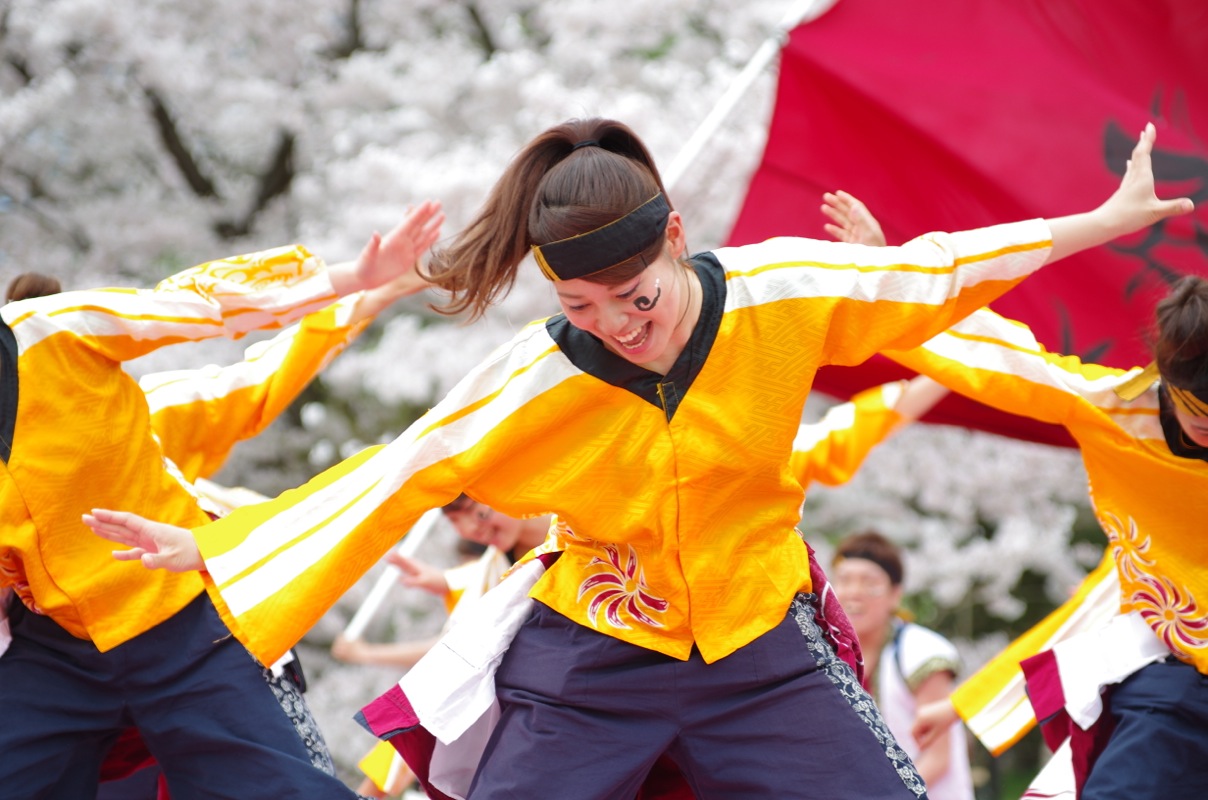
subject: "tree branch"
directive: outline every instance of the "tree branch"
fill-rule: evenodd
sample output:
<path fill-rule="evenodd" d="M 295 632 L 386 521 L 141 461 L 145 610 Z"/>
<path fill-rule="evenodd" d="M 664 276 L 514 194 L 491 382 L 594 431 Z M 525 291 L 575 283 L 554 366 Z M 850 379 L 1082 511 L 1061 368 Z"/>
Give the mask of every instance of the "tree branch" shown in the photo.
<path fill-rule="evenodd" d="M 360 0 L 349 0 L 348 10 L 345 19 L 344 30 L 345 34 L 343 40 L 328 50 L 328 54 L 334 59 L 344 59 L 361 49 L 365 49 L 365 43 L 361 34 Z"/>
<path fill-rule="evenodd" d="M 474 37 L 478 45 L 484 50 L 485 59 L 490 59 L 498 50 L 491 32 L 480 12 L 477 3 L 471 1 L 466 3 L 466 9 L 476 32 Z"/>
<path fill-rule="evenodd" d="M 28 65 L 24 58 L 14 53 L 6 53 L 3 60 L 16 71 L 25 85 L 29 85 L 32 81 L 32 73 L 28 70 Z M 7 38 L 9 30 L 9 17 L 11 9 L 6 7 L 0 15 L 0 40 Z"/>
<path fill-rule="evenodd" d="M 260 176 L 258 189 L 251 208 L 240 220 L 225 220 L 217 222 L 214 229 L 220 236 L 229 239 L 245 235 L 251 231 L 257 217 L 269 204 L 277 196 L 288 192 L 296 173 L 293 158 L 296 135 L 289 131 L 279 131 L 277 145 L 268 167 Z"/>
<path fill-rule="evenodd" d="M 157 92 L 151 88 L 145 88 L 144 92 L 151 106 L 152 115 L 164 146 L 175 162 L 182 175 L 196 195 L 200 197 L 219 197 L 212 181 L 205 175 L 185 145 L 178 131 L 175 121 Z"/>
<path fill-rule="evenodd" d="M 91 240 L 82 228 L 69 222 L 61 222 L 49 213 L 41 208 L 37 202 L 37 198 L 45 198 L 53 204 L 54 200 L 45 193 L 35 176 L 15 172 L 14 175 L 26 181 L 27 185 L 24 199 L 19 198 L 17 193 L 0 184 L 0 194 L 9 197 L 16 207 L 27 213 L 35 222 L 54 236 L 66 238 L 73 249 L 80 254 L 87 253 L 92 247 Z"/>

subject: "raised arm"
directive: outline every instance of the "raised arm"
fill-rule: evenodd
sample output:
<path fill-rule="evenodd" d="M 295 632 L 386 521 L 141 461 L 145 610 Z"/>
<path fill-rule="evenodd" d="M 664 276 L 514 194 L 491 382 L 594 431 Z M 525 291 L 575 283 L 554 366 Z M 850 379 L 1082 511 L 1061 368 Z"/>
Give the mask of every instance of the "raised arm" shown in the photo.
<path fill-rule="evenodd" d="M 833 406 L 819 422 L 802 424 L 794 441 L 791 468 L 804 489 L 814 481 L 833 486 L 849 481 L 874 447 L 886 439 L 902 425 L 913 421 L 924 414 L 949 391 L 927 377 L 920 376 L 908 381 L 896 381 L 869 389 L 856 395 L 851 401 Z"/>
<path fill-rule="evenodd" d="M 235 339 L 252 330 L 280 327 L 321 308 L 346 293 L 377 287 L 408 275 L 418 285 L 422 281 L 415 269 L 419 257 L 436 238 L 443 216 L 434 202 L 410 210 L 401 224 L 384 237 L 375 235 L 356 262 L 326 269 L 322 261 L 303 247 L 294 246 L 207 262 L 167 279 L 151 290 L 107 289 L 64 293 L 7 304 L 2 312 L 22 351 L 52 340 L 59 346 L 84 346 L 114 361 L 130 360 L 167 344 L 226 335 Z"/>
<path fill-rule="evenodd" d="M 1054 240 L 1049 256 L 1051 262 L 1145 228 L 1171 216 L 1189 213 L 1193 210 L 1193 202 L 1188 198 L 1161 200 L 1155 194 L 1151 157 L 1156 131 L 1152 123 L 1147 123 L 1133 150 L 1120 186 L 1107 201 L 1093 211 L 1047 220 Z"/>
<path fill-rule="evenodd" d="M 411 272 L 375 289 L 356 293 L 306 317 L 268 341 L 258 343 L 247 350 L 244 359 L 236 364 L 150 374 L 140 379 L 151 413 L 151 423 L 165 454 L 179 467 L 188 481 L 209 476 L 221 468 L 236 443 L 259 434 L 283 412 L 324 368 L 359 335 L 375 316 L 396 300 L 415 293 L 426 284 Z"/>
<path fill-rule="evenodd" d="M 883 354 L 893 361 L 934 379 L 954 391 L 1001 410 L 1046 422 L 1068 426 L 1077 414 L 1099 408 L 1107 412 L 1124 402 L 1109 388 L 1108 383 L 1123 381 L 1127 371 L 1082 362 L 1076 357 L 1050 353 L 1036 340 L 1030 329 L 1022 324 L 1002 317 L 987 309 L 980 309 L 919 347 L 906 351 L 887 351 Z"/>

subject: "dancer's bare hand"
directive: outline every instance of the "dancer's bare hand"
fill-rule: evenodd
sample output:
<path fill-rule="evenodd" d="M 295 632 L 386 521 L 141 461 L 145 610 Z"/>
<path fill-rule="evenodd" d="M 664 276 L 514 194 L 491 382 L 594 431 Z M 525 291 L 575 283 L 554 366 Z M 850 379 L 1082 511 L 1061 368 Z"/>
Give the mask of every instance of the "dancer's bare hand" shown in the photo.
<path fill-rule="evenodd" d="M 204 562 L 191 531 L 185 528 L 146 519 L 133 513 L 98 509 L 94 509 L 91 514 L 85 514 L 82 519 L 98 536 L 129 548 L 112 552 L 114 558 L 121 561 L 139 560 L 148 569 L 166 569 L 173 572 L 182 572 L 204 569 Z"/>
<path fill-rule="evenodd" d="M 1188 213 L 1193 210 L 1193 202 L 1187 197 L 1165 200 L 1159 199 L 1156 194 L 1151 155 L 1156 136 L 1156 129 L 1152 123 L 1147 123 L 1132 152 L 1119 187 L 1100 209 L 1108 217 L 1110 225 L 1120 225 L 1122 234 L 1142 229 L 1168 217 Z"/>
<path fill-rule="evenodd" d="M 879 223 L 862 202 L 847 192 L 841 190 L 834 193 L 825 193 L 823 197 L 824 203 L 821 207 L 822 212 L 833 222 L 824 224 L 824 230 L 838 241 L 875 246 L 886 246 L 886 240 Z"/>
<path fill-rule="evenodd" d="M 429 565 L 421 561 L 403 556 L 394 551 L 387 555 L 387 561 L 400 569 L 399 581 L 402 585 L 413 588 L 418 588 L 441 597 L 449 591 L 449 586 L 443 571 Z"/>
<path fill-rule="evenodd" d="M 337 294 L 344 295 L 357 291 L 374 289 L 406 276 L 415 282 L 416 291 L 426 285 L 419 271 L 421 257 L 438 240 L 445 217 L 439 201 L 427 200 L 417 206 L 408 208 L 402 221 L 385 235 L 375 232 L 363 249 L 356 262 L 332 266 L 328 272 Z"/>

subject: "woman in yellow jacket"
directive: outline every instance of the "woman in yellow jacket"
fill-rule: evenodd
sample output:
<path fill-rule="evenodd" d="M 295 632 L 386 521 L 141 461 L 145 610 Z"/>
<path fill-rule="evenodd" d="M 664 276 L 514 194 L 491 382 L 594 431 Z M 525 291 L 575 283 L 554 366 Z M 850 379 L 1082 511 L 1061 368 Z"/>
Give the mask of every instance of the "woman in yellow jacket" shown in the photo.
<path fill-rule="evenodd" d="M 299 794 L 352 795 L 337 780 L 311 767 L 309 756 L 261 675 L 261 667 L 226 636 L 198 575 L 154 573 L 117 563 L 80 522 L 81 514 L 98 504 L 126 503 L 191 526 L 210 520 L 178 480 L 166 471 L 143 392 L 120 363 L 170 343 L 281 326 L 346 294 L 380 285 L 403 275 L 436 236 L 441 216 L 436 204 L 424 204 L 386 237 L 375 236 L 355 263 L 330 267 L 299 246 L 210 262 L 172 277 L 150 291 L 118 289 L 67 293 L 9 303 L 0 312 L 0 587 L 16 596 L 8 605 L 11 641 L 0 661 L 0 703 L 6 723 L 0 728 L 0 787 L 17 797 L 94 797 L 100 762 L 121 729 L 138 726 L 168 777 L 175 798 Z"/>
<path fill-rule="evenodd" d="M 1065 426 L 1079 445 L 1089 478 L 1092 503 L 1115 564 L 1120 614 L 1077 641 L 1068 641 L 1025 664 L 1033 706 L 1041 719 L 1060 713 L 1067 716 L 1081 798 L 1113 797 L 1123 790 L 1131 797 L 1199 798 L 1208 779 L 1208 694 L 1204 676 L 1208 674 L 1208 542 L 1198 532 L 1198 522 L 1208 510 L 1208 357 L 1208 280 L 1188 275 L 1156 307 L 1155 365 L 1125 370 L 1081 363 L 1076 357 L 1047 353 L 1024 326 L 982 310 L 915 351 L 889 354 L 893 358 L 991 406 Z M 1082 735 L 1091 728 L 1111 739 Z M 1111 686 L 1103 701 L 1099 690 Z"/>
<path fill-rule="evenodd" d="M 861 392 L 850 401 L 832 406 L 819 421 L 801 424 L 792 446 L 791 469 L 805 491 L 815 481 L 832 487 L 849 481 L 874 447 L 908 423 L 923 415 L 948 392 L 945 388 L 923 376 L 907 381 L 896 381 Z M 447 517 L 466 540 L 491 544 L 479 561 L 443 572 L 392 553 L 387 558 L 404 572 L 399 582 L 444 596 L 454 618 L 494 586 L 519 555 L 543 543 L 550 521 L 545 517 L 515 521 L 462 495 L 444 510 Z M 356 642 L 339 637 L 331 649 L 335 658 L 352 663 L 413 667 L 438 642 L 439 638 L 389 644 Z M 383 797 L 399 793 L 415 779 L 390 743 L 383 741 L 358 764 L 367 777 L 358 789 L 360 794 Z M 659 773 L 662 784 L 645 783 L 640 798 L 678 796 L 679 784 L 671 792 L 672 769 Z M 838 606 L 826 585 L 813 585 L 825 621 Z M 834 630 L 834 636 L 847 636 L 846 641 L 832 642 L 838 650 L 847 645 L 858 668 L 858 643 L 849 624 L 844 632 Z M 506 559 L 495 548 L 505 544 L 514 554 Z M 551 533 L 556 537 L 560 528 L 556 523 Z M 819 569 L 813 574 L 824 579 Z"/>
<path fill-rule="evenodd" d="M 561 124 L 540 135 L 515 158 L 478 216 L 431 267 L 435 283 L 454 292 L 453 310 L 481 311 L 511 283 L 521 259 L 531 252 L 559 298 L 564 313 L 524 328 L 392 444 L 362 453 L 273 502 L 244 510 L 193 532 L 102 509 L 87 518 L 96 531 L 135 548 L 118 556 L 176 569 L 202 569 L 229 627 L 262 659 L 283 653 L 426 509 L 446 504 L 461 492 L 515 517 L 554 512 L 568 525 L 554 561 L 531 590 L 537 606 L 521 624 L 494 675 L 502 714 L 469 796 L 539 796 L 550 784 L 581 797 L 629 797 L 662 753 L 672 756 L 698 795 L 920 797 L 926 790 L 851 674 L 822 639 L 814 622 L 807 548 L 795 531 L 803 490 L 788 468 L 793 439 L 814 372 L 825 363 L 857 363 L 879 350 L 917 346 L 1048 262 L 1191 208 L 1188 200 L 1157 200 L 1148 161 L 1154 130 L 1144 131 L 1120 190 L 1089 214 L 921 238 L 896 249 L 787 238 L 687 257 L 684 225 L 665 195 L 648 151 L 625 125 L 600 119 Z M 479 642 L 466 642 L 465 663 L 480 664 Z"/>

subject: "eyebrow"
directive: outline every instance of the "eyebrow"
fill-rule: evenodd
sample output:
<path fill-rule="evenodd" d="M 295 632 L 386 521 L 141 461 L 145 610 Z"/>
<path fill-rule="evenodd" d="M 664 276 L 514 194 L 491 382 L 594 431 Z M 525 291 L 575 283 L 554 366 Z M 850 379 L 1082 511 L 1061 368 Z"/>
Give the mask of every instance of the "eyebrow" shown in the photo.
<path fill-rule="evenodd" d="M 570 300 L 577 300 L 584 299 L 583 295 L 571 293 L 565 293 L 556 289 L 555 291 L 559 298 Z M 615 287 L 609 287 L 609 291 L 613 292 L 622 291 L 621 289 L 616 287 L 624 286 L 627 284 L 620 284 Z M 643 277 L 639 275 L 634 279 L 638 282 L 634 284 L 634 289 L 641 281 Z M 628 292 L 628 289 L 623 290 Z"/>

